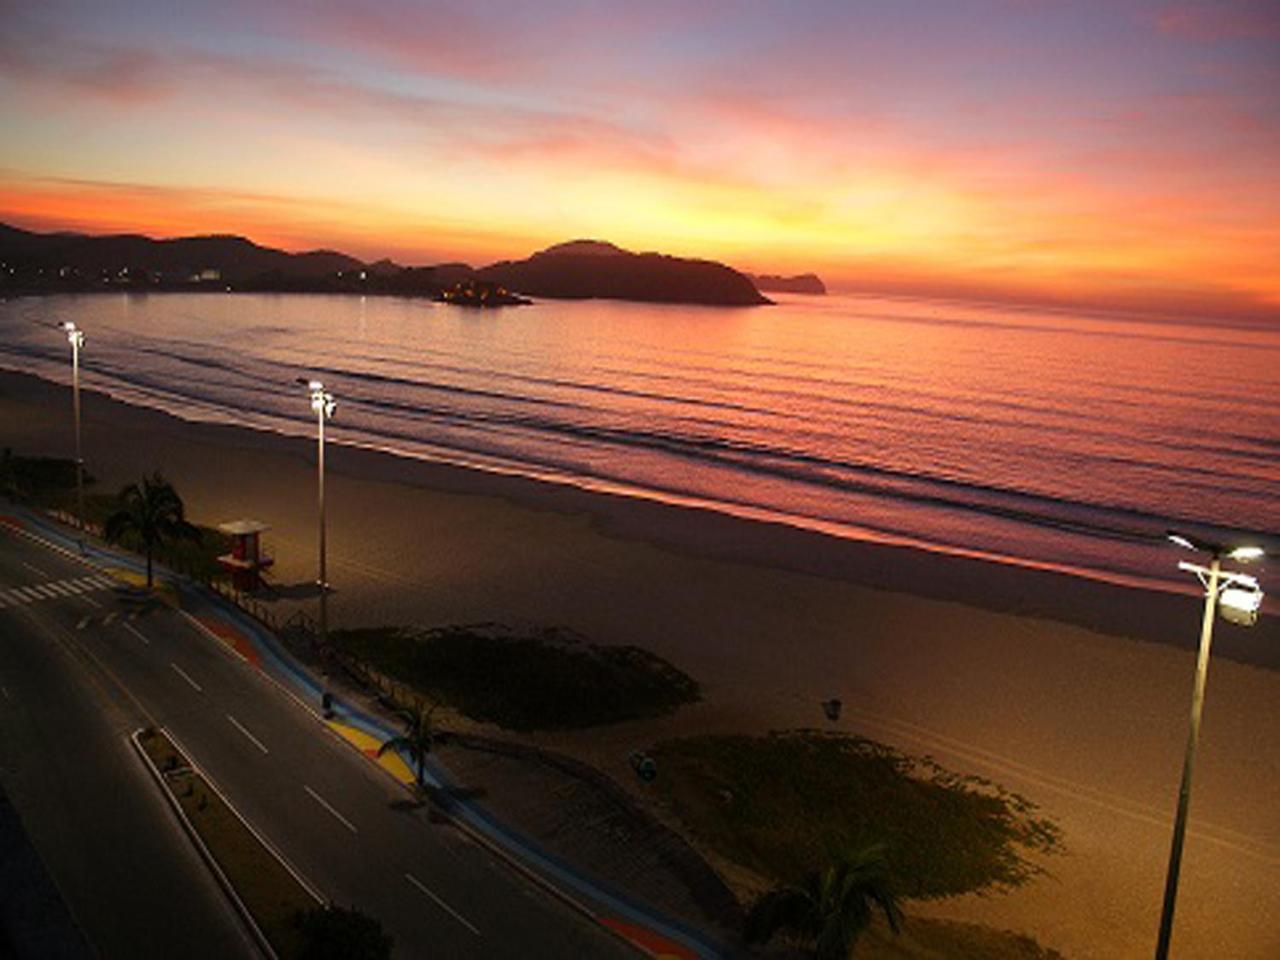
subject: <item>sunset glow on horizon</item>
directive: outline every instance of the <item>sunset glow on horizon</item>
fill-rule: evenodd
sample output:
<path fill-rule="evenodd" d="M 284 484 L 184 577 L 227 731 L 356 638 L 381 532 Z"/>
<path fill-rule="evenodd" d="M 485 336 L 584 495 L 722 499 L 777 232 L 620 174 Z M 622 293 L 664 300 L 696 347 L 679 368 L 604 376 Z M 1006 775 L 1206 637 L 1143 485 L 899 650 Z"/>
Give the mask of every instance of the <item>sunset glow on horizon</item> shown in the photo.
<path fill-rule="evenodd" d="M 1271 3 L 753 3 L 437 4 L 55 3 L 4 5 L 0 53 L 0 119 L 7 144 L 0 165 L 0 220 L 30 229 L 151 234 L 234 233 L 294 250 L 322 247 L 410 264 L 507 259 L 573 237 L 597 237 L 631 249 L 712 258 L 755 272 L 819 272 L 833 289 L 1040 300 L 1132 309 L 1280 319 L 1280 8 Z"/>

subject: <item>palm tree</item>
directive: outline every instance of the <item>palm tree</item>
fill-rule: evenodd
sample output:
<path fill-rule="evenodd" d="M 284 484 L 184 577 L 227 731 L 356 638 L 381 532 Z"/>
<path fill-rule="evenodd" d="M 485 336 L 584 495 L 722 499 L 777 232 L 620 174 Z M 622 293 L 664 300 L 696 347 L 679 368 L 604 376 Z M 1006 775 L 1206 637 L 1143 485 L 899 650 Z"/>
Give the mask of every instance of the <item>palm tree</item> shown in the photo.
<path fill-rule="evenodd" d="M 419 700 L 412 710 L 398 710 L 398 715 L 405 721 L 405 732 L 384 742 L 380 747 L 377 754 L 380 758 L 385 752 L 404 749 L 415 763 L 415 781 L 419 791 L 426 792 L 425 771 L 425 761 L 433 746 L 435 735 L 432 719 L 436 706 L 428 708 Z"/>
<path fill-rule="evenodd" d="M 110 543 L 118 543 L 127 538 L 140 541 L 146 558 L 147 587 L 151 589 L 153 582 L 153 556 L 157 549 L 177 540 L 200 541 L 201 532 L 185 520 L 183 502 L 171 484 L 157 471 L 148 476 L 144 476 L 141 481 L 123 488 L 118 496 L 119 507 L 106 521 L 104 529 L 105 539 Z"/>
<path fill-rule="evenodd" d="M 895 934 L 899 931 L 901 916 L 896 899 L 886 881 L 886 867 L 883 845 L 866 847 L 854 855 L 808 875 L 799 885 L 780 887 L 762 896 L 751 909 L 746 920 L 744 933 L 747 943 L 765 943 L 780 931 L 787 931 L 812 946 L 815 960 L 847 960 L 856 942 L 871 922 L 873 908 L 879 905 Z"/>

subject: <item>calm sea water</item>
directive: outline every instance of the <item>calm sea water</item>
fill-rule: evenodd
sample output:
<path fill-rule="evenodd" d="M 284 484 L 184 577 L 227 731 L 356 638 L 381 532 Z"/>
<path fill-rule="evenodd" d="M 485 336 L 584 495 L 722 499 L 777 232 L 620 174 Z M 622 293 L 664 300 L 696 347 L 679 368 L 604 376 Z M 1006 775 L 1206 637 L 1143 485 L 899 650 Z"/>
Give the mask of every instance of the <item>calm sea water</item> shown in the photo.
<path fill-rule="evenodd" d="M 1158 540 L 1170 524 L 1210 533 L 1280 532 L 1280 330 L 1206 322 L 1172 322 L 938 301 L 866 297 L 786 298 L 772 308 L 724 309 L 595 302 L 553 302 L 483 313 L 415 300 L 288 295 L 102 295 L 16 300 L 0 304 L 0 366 L 68 382 L 66 342 L 47 324 L 70 319 L 87 331 L 84 382 L 129 403 L 158 407 L 188 419 L 227 422 L 299 436 L 315 430 L 298 376 L 319 376 L 340 400 L 333 440 L 645 497 L 697 503 L 859 538 L 909 543 L 1104 576 L 1173 583 L 1175 558 Z"/>

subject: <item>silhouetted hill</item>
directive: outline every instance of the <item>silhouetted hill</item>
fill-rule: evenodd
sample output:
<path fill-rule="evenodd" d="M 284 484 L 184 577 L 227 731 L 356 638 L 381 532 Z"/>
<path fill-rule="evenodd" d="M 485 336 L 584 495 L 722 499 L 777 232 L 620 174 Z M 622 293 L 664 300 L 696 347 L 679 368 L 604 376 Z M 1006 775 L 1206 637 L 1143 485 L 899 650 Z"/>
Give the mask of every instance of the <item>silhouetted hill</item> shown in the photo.
<path fill-rule="evenodd" d="M 159 240 L 132 234 L 93 236 L 78 234 L 40 234 L 5 226 L 0 232 L 0 258 L 43 271 L 75 271 L 84 277 L 117 276 L 122 272 L 156 274 L 165 280 L 180 281 L 208 271 L 216 272 L 218 281 L 238 286 L 269 272 L 291 279 L 310 279 L 363 266 L 358 259 L 333 251 L 321 250 L 297 254 L 260 246 L 239 236 L 215 235 Z"/>
<path fill-rule="evenodd" d="M 540 252 L 544 255 L 577 255 L 600 256 L 614 256 L 627 255 L 627 251 L 609 242 L 587 239 L 577 239 L 553 245 Z"/>
<path fill-rule="evenodd" d="M 568 299 L 607 298 L 636 301 L 726 305 L 753 305 L 769 303 L 744 275 L 723 264 L 711 261 L 679 258 L 652 253 L 635 254 L 603 242 L 579 240 L 551 247 L 522 261 L 503 261 L 478 270 L 476 276 L 526 295 Z"/>
<path fill-rule="evenodd" d="M 815 295 L 825 295 L 827 291 L 821 279 L 812 272 L 794 276 L 764 275 L 748 275 L 759 291 L 768 291 Z"/>

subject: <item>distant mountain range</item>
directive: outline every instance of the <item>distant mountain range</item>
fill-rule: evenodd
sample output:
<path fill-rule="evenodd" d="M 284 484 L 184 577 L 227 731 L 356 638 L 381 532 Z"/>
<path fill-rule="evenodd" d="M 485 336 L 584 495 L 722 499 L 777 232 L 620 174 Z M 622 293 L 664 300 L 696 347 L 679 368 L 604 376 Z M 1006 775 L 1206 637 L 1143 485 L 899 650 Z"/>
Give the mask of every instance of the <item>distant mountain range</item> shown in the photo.
<path fill-rule="evenodd" d="M 334 251 L 321 250 L 295 254 L 258 245 L 240 236 L 216 235 L 157 240 L 134 234 L 95 236 L 73 233 L 35 233 L 0 224 L 0 259 L 13 266 L 59 271 L 76 271 L 87 277 L 99 277 L 103 274 L 119 275 L 121 270 L 160 274 L 164 280 L 183 281 L 205 270 L 216 270 L 225 283 L 240 284 L 274 270 L 297 278 L 315 278 L 364 266 L 357 259 Z"/>
<path fill-rule="evenodd" d="M 742 306 L 770 303 L 746 275 L 715 261 L 679 258 L 653 253 L 633 253 L 601 241 L 577 240 L 553 246 L 523 260 L 498 262 L 476 270 L 461 262 L 409 268 L 388 260 L 366 263 L 337 251 L 319 250 L 293 254 L 226 234 L 158 240 L 133 234 L 96 236 L 73 233 L 38 233 L 0 224 L 0 293 L 36 293 L 117 289 L 336 292 L 428 296 L 440 298 L 464 285 L 471 291 L 493 288 L 494 294 L 512 292 L 547 298 L 607 298 L 638 301 Z"/>

